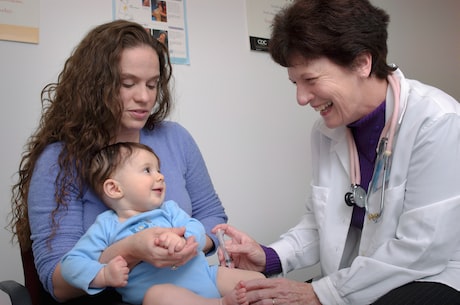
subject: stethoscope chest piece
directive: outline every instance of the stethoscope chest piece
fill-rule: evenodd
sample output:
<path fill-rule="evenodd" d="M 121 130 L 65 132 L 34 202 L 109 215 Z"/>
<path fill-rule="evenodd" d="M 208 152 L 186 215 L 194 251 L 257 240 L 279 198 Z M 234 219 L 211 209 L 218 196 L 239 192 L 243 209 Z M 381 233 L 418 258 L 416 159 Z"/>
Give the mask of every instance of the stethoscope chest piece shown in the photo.
<path fill-rule="evenodd" d="M 346 193 L 345 196 L 345 203 L 349 206 L 353 206 L 355 205 L 361 208 L 365 207 L 366 203 L 367 196 L 366 192 L 360 185 L 354 184 L 352 185 L 351 186 L 351 191 Z"/>

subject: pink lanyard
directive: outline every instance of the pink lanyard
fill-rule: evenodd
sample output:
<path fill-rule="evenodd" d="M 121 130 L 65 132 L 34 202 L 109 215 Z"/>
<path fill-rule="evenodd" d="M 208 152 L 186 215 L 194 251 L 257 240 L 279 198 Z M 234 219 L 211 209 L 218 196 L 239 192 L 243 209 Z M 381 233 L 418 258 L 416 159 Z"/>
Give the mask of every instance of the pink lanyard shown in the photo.
<path fill-rule="evenodd" d="M 396 130 L 397 123 L 399 114 L 400 96 L 400 86 L 398 81 L 395 76 L 391 74 L 388 78 L 388 81 L 392 88 L 394 92 L 394 107 L 391 119 L 390 124 L 386 123 L 380 135 L 379 142 L 388 134 L 388 141 L 386 149 L 384 153 L 388 156 L 390 156 L 392 152 L 393 141 Z M 347 135 L 348 147 L 350 159 L 350 179 L 352 185 L 360 185 L 361 179 L 359 159 L 357 150 L 356 146 L 351 130 L 347 127 Z M 389 134 L 388 129 L 390 129 Z"/>
<path fill-rule="evenodd" d="M 364 207 L 368 214 L 368 218 L 372 220 L 377 221 L 381 215 L 384 205 L 385 186 L 387 173 L 389 170 L 389 159 L 392 153 L 392 148 L 398 122 L 400 101 L 400 86 L 398 81 L 394 75 L 389 75 L 388 81 L 393 90 L 394 96 L 394 107 L 390 121 L 386 123 L 381 133 L 377 147 L 377 155 L 376 162 L 379 162 L 382 152 L 384 170 L 383 168 L 382 190 L 380 202 L 380 209 L 378 213 L 370 213 L 368 206 L 367 199 L 368 194 L 360 185 L 361 179 L 359 158 L 355 142 L 351 130 L 347 127 L 347 137 L 350 160 L 350 170 L 351 192 L 346 193 L 345 198 L 346 205 L 356 205 L 360 207 Z M 375 174 L 375 167 L 374 169 L 374 173 L 371 179 L 371 184 L 374 184 Z M 381 151 L 382 147 L 386 150 Z"/>

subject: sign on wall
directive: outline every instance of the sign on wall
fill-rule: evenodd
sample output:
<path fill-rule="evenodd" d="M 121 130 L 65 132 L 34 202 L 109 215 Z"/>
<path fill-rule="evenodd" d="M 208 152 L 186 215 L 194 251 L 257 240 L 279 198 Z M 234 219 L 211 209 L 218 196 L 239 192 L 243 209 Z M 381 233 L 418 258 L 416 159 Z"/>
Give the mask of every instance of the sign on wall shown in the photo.
<path fill-rule="evenodd" d="M 262 51 L 268 51 L 268 45 L 270 34 L 270 28 L 273 18 L 285 5 L 290 4 L 294 0 L 246 0 L 247 19 L 249 39 L 250 39 L 250 46 L 251 50 Z"/>
<path fill-rule="evenodd" d="M 32 43 L 39 43 L 39 20 L 40 0 L 0 0 L 0 39 L 12 41 Z"/>
<path fill-rule="evenodd" d="M 134 21 L 142 25 L 154 37 L 166 45 L 169 51 L 172 64 L 189 64 L 188 40 L 186 20 L 185 0 L 168 0 L 163 1 L 159 0 L 113 0 L 113 15 L 114 19 L 121 19 Z"/>

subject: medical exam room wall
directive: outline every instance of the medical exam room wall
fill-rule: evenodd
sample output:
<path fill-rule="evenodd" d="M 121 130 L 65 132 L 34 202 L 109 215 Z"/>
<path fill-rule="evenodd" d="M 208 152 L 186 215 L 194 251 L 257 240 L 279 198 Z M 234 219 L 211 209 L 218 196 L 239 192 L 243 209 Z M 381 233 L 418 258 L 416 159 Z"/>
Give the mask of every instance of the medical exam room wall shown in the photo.
<path fill-rule="evenodd" d="M 171 118 L 181 123 L 191 132 L 200 147 L 206 161 L 216 189 L 229 215 L 230 223 L 249 233 L 262 243 L 269 243 L 297 222 L 303 212 L 305 199 L 309 190 L 310 166 L 309 131 L 313 121 L 319 117 L 310 107 L 301 107 L 296 104 L 294 86 L 288 80 L 286 71 L 272 62 L 268 54 L 249 50 L 245 8 L 246 0 L 187 0 L 186 6 L 189 41 L 190 65 L 174 65 L 176 108 Z M 0 172 L 0 280 L 11 279 L 23 282 L 22 268 L 17 244 L 10 244 L 10 233 L 4 229 L 10 208 L 11 186 L 15 181 L 22 150 L 27 138 L 36 127 L 41 110 L 39 96 L 44 85 L 55 80 L 70 52 L 91 27 L 112 19 L 112 0 L 40 0 L 40 44 L 31 44 L 0 41 L 0 92 L 2 107 L 0 114 L 0 141 L 1 145 Z M 439 87 L 460 100 L 460 17 L 460 0 L 371 0 L 390 13 L 392 21 L 389 30 L 389 58 L 403 69 L 408 77 L 416 78 Z M 309 275 L 296 272 L 293 276 L 305 280 Z"/>

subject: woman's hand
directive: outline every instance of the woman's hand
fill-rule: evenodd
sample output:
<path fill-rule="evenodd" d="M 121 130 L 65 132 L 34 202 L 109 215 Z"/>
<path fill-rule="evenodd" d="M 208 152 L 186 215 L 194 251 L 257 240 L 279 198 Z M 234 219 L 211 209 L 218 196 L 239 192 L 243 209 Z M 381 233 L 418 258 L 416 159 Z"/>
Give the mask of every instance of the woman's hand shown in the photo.
<path fill-rule="evenodd" d="M 144 261 L 149 263 L 158 268 L 169 267 L 178 267 L 183 265 L 197 254 L 198 243 L 196 242 L 194 237 L 189 237 L 186 241 L 184 248 L 180 251 L 170 254 L 168 250 L 159 246 L 155 242 L 161 235 L 168 231 L 170 231 L 180 236 L 184 236 L 185 228 L 150 228 L 134 235 L 138 239 L 133 241 L 133 249 L 138 249 L 135 254 L 139 261 Z"/>
<path fill-rule="evenodd" d="M 168 253 L 171 255 L 175 253 L 176 252 L 180 252 L 185 247 L 186 241 L 183 237 L 178 235 L 171 232 L 165 232 L 165 233 L 159 236 L 155 241 L 156 245 L 168 250 Z"/>
<path fill-rule="evenodd" d="M 133 235 L 127 237 L 113 244 L 102 253 L 100 260 L 102 263 L 106 263 L 116 256 L 119 255 L 123 256 L 128 263 L 130 269 L 136 265 L 141 261 L 144 261 L 153 265 L 158 268 L 169 267 L 177 267 L 183 265 L 197 254 L 198 244 L 193 237 L 186 238 L 186 244 L 182 250 L 174 253 L 172 255 L 168 253 L 168 250 L 158 246 L 155 242 L 159 236 L 167 232 L 171 232 L 183 237 L 185 232 L 185 228 L 164 228 L 156 227 L 143 230 Z"/>
<path fill-rule="evenodd" d="M 246 297 L 249 304 L 254 305 L 321 305 L 321 304 L 314 291 L 311 284 L 291 280 L 284 278 L 271 278 L 267 279 L 257 279 L 243 282 L 242 284 L 246 289 Z"/>
<path fill-rule="evenodd" d="M 99 259 L 100 262 L 106 264 L 114 258 L 118 256 L 123 257 L 126 261 L 130 270 L 141 261 L 145 261 L 159 268 L 168 267 L 176 268 L 183 265 L 197 254 L 198 244 L 193 237 L 188 238 L 183 249 L 172 254 L 167 253 L 169 250 L 155 244 L 158 237 L 166 232 L 171 232 L 183 237 L 185 232 L 185 228 L 164 228 L 156 227 L 143 230 L 135 234 L 129 236 L 113 244 L 103 251 Z M 60 271 L 60 264 L 59 262 L 53 274 L 53 280 L 54 294 L 58 300 L 62 302 L 86 294 L 81 290 L 70 285 L 64 280 Z"/>
<path fill-rule="evenodd" d="M 246 234 L 227 224 L 219 224 L 211 230 L 214 234 L 219 229 L 223 230 L 225 234 L 232 239 L 227 241 L 225 247 L 229 254 L 233 262 L 233 265 L 237 268 L 262 272 L 265 270 L 266 260 L 265 253 L 260 245 L 256 241 Z M 218 257 L 221 265 L 225 265 L 225 259 L 221 250 L 219 248 L 218 253 Z"/>

